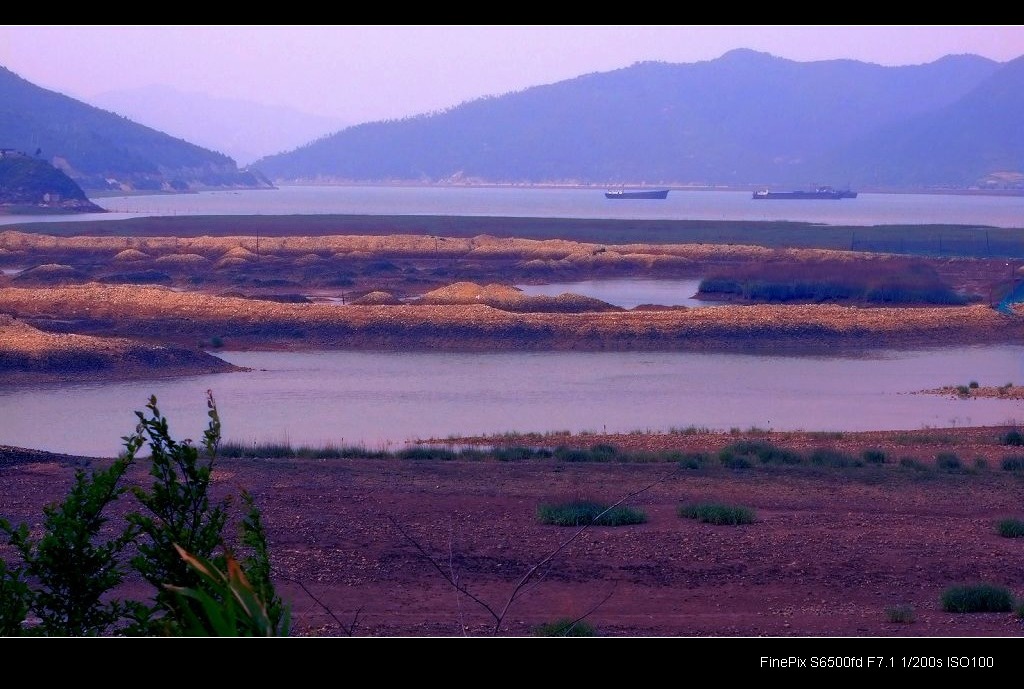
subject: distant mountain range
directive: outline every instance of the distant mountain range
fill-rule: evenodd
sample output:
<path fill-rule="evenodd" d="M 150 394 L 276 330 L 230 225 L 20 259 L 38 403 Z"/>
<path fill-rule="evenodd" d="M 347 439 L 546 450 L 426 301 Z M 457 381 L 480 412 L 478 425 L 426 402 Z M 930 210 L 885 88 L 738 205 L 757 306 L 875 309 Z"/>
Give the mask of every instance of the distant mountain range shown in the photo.
<path fill-rule="evenodd" d="M 253 171 L 240 171 L 232 159 L 58 93 L 41 88 L 0 66 L 0 148 L 17 150 L 50 162 L 86 189 L 160 189 L 181 191 L 206 188 L 242 187 L 246 188 L 270 186 L 265 177 Z"/>
<path fill-rule="evenodd" d="M 260 159 L 255 166 L 276 180 L 551 182 L 610 184 L 636 183 L 806 187 L 811 184 L 887 187 L 1024 185 L 1024 126 L 1024 57 L 1005 64 L 970 55 L 949 56 L 925 65 L 889 67 L 847 60 L 799 63 L 748 50 L 735 50 L 715 60 L 690 64 L 646 63 L 465 103 L 440 113 L 353 126 L 289 152 Z"/>
<path fill-rule="evenodd" d="M 87 99 L 93 104 L 128 117 L 135 121 L 210 149 L 225 153 L 241 164 L 248 164 L 261 157 L 291 149 L 317 138 L 340 130 L 347 124 L 338 119 L 319 116 L 280 106 L 270 106 L 239 99 L 218 98 L 201 93 L 181 91 L 171 87 L 154 85 L 140 88 L 106 92 Z"/>

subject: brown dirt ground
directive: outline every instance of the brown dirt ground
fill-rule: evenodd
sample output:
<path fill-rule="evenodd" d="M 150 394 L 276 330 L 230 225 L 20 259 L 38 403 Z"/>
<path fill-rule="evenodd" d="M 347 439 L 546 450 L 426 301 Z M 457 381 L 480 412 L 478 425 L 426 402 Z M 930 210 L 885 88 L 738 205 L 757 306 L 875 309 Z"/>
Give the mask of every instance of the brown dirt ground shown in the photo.
<path fill-rule="evenodd" d="M 316 595 L 345 625 L 357 619 L 356 634 L 387 636 L 484 635 L 494 623 L 478 604 L 459 596 L 401 532 L 399 526 L 481 600 L 501 608 L 527 568 L 555 550 L 574 530 L 538 524 L 533 514 L 539 502 L 586 497 L 610 501 L 664 479 L 629 502 L 649 513 L 649 522 L 640 526 L 592 528 L 555 556 L 542 578 L 511 605 L 500 633 L 526 636 L 538 623 L 586 614 L 603 636 L 1008 637 L 1024 635 L 1022 623 L 1013 613 L 953 614 L 941 611 L 940 595 L 949 585 L 972 582 L 999 583 L 1024 596 L 1024 539 L 1000 538 L 993 523 L 1007 516 L 1024 516 L 1024 476 L 999 469 L 998 459 L 1017 449 L 997 444 L 1003 429 L 936 429 L 925 432 L 846 434 L 771 434 L 771 441 L 798 449 L 825 446 L 851 451 L 878 446 L 891 453 L 887 465 L 852 469 L 778 468 L 681 470 L 668 478 L 674 464 L 571 464 L 548 460 L 527 462 L 374 460 L 220 460 L 214 478 L 219 491 L 250 490 L 265 513 L 280 589 L 292 606 L 297 635 L 340 635 L 339 625 L 308 594 Z M 78 459 L 40 456 L 8 449 L 0 467 L 0 515 L 37 524 L 41 505 L 63 495 Z M 713 526 L 679 518 L 674 511 L 682 501 L 720 500 L 755 508 L 759 521 L 746 527 Z M 728 434 L 598 437 L 600 441 L 651 449 L 662 447 L 712 450 L 740 437 Z M 972 468 L 974 456 L 991 458 L 988 467 L 958 474 L 901 468 L 896 457 L 932 457 L 940 451 L 955 451 Z M 912 605 L 917 619 L 908 625 L 886 621 L 887 606 Z M 573 442 L 584 446 L 596 439 L 584 436 Z"/>

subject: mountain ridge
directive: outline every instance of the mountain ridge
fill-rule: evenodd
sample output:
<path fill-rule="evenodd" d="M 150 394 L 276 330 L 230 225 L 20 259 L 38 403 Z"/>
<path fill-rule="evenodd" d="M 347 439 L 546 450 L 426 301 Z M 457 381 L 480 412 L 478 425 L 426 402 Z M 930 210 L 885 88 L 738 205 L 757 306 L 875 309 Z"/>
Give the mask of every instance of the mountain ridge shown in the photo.
<path fill-rule="evenodd" d="M 807 184 L 809 180 L 862 184 L 870 177 L 853 177 L 833 155 L 882 130 L 954 104 L 1006 65 L 973 55 L 948 56 L 922 65 L 888 67 L 846 59 L 801 63 L 741 48 L 713 60 L 683 64 L 643 62 L 608 72 L 596 72 L 507 94 L 474 99 L 437 113 L 356 125 L 283 154 L 265 157 L 254 164 L 274 179 L 283 180 L 621 184 L 632 183 L 717 186 Z"/>
<path fill-rule="evenodd" d="M 83 188 L 90 189 L 190 191 L 208 188 L 263 188 L 271 185 L 256 173 L 239 169 L 231 158 L 133 122 L 122 116 L 97 108 L 60 93 L 37 86 L 4 67 L 0 67 L 0 146 L 41 156 L 64 172 Z"/>

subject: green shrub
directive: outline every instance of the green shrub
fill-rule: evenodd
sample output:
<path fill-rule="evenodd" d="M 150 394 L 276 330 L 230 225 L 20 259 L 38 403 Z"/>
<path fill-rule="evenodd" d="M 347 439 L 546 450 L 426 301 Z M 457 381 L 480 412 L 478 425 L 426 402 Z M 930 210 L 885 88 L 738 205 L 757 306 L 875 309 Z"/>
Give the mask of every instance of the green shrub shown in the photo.
<path fill-rule="evenodd" d="M 941 595 L 942 609 L 947 612 L 964 613 L 991 612 L 1007 612 L 1013 609 L 1013 597 L 1010 591 L 1004 587 L 989 584 L 958 585 L 948 589 Z"/>
<path fill-rule="evenodd" d="M 728 505 L 719 503 L 701 503 L 688 505 L 680 505 L 677 512 L 681 517 L 694 519 L 700 522 L 721 525 L 737 525 L 750 524 L 756 522 L 756 515 L 753 509 L 741 506 Z"/>
<path fill-rule="evenodd" d="M 1024 446 L 1024 435 L 1020 430 L 1014 429 L 1007 432 L 1002 439 L 1002 444 L 1010 446 Z"/>
<path fill-rule="evenodd" d="M 1005 471 L 1019 471 L 1024 470 L 1024 456 L 1014 456 L 1010 455 L 1003 458 L 1001 462 L 1001 468 Z"/>
<path fill-rule="evenodd" d="M 480 449 L 472 447 L 466 447 L 468 448 L 463 448 L 457 451 L 457 455 L 459 460 L 481 461 L 489 457 L 490 453 Z"/>
<path fill-rule="evenodd" d="M 726 446 L 719 453 L 719 459 L 723 466 L 730 468 L 748 468 L 752 466 L 755 460 L 765 464 L 785 464 L 790 465 L 802 463 L 802 457 L 797 453 L 762 440 L 742 440 Z"/>
<path fill-rule="evenodd" d="M 563 618 L 553 622 L 547 623 L 539 626 L 534 629 L 534 636 L 541 637 L 592 637 L 596 636 L 596 629 L 590 624 L 584 620 L 574 620 L 570 618 Z"/>
<path fill-rule="evenodd" d="M 20 557 L 22 566 L 0 571 L 1 609 L 0 620 L 8 633 L 19 633 L 26 613 L 30 612 L 40 620 L 33 633 L 49 636 L 91 636 L 108 632 L 125 613 L 125 605 L 119 601 L 110 601 L 107 594 L 124 580 L 125 569 L 119 555 L 138 534 L 133 527 L 112 538 L 104 537 L 103 528 L 107 521 L 106 509 L 128 490 L 121 483 L 132 462 L 131 457 L 121 457 L 107 469 L 90 472 L 76 471 L 75 482 L 63 502 L 44 507 L 43 533 L 38 539 L 32 537 L 26 523 L 16 528 L 0 518 L 0 531 L 7 534 L 10 544 Z"/>
<path fill-rule="evenodd" d="M 561 461 L 572 462 L 607 462 L 616 459 L 618 454 L 618 448 L 610 445 L 603 444 L 595 445 L 590 448 L 576 448 L 565 446 L 560 446 L 555 449 L 554 454 L 555 458 Z"/>
<path fill-rule="evenodd" d="M 901 468 L 910 469 L 917 471 L 928 471 L 929 467 L 918 459 L 908 457 L 904 457 L 899 460 L 899 465 Z"/>
<path fill-rule="evenodd" d="M 622 505 L 609 509 L 608 505 L 591 501 L 572 501 L 567 503 L 543 504 L 537 508 L 537 518 L 543 524 L 562 526 L 580 526 L 591 524 L 602 526 L 620 526 L 646 523 L 647 515 L 642 511 Z"/>
<path fill-rule="evenodd" d="M 887 620 L 892 623 L 901 623 L 907 624 L 915 622 L 915 612 L 912 606 L 905 604 L 886 607 L 885 614 Z"/>
<path fill-rule="evenodd" d="M 1019 538 L 1024 537 L 1024 520 L 1013 518 L 1008 518 L 999 521 L 997 524 L 997 533 L 1001 536 L 1008 538 Z"/>
<path fill-rule="evenodd" d="M 450 448 L 422 446 L 416 446 L 412 447 L 404 448 L 395 454 L 399 459 L 418 460 L 439 460 L 448 461 L 455 460 L 458 456 L 456 452 Z"/>
<path fill-rule="evenodd" d="M 497 447 L 492 452 L 493 456 L 499 461 L 513 461 L 528 460 L 536 458 L 544 458 L 553 456 L 550 450 L 542 449 L 535 449 L 523 446 L 513 446 L 509 447 Z"/>
<path fill-rule="evenodd" d="M 204 614 L 203 601 L 179 595 L 178 590 L 204 591 L 225 605 L 229 604 L 189 562 L 209 561 L 222 570 L 226 570 L 232 555 L 225 536 L 230 498 L 211 501 L 209 487 L 221 437 L 221 424 L 212 393 L 207 394 L 209 422 L 200 446 L 171 438 L 168 420 L 159 411 L 156 398 L 152 396 L 146 406 L 149 414 L 137 410 L 138 425 L 135 434 L 125 437 L 125 459 L 132 461 L 143 445 L 148 444 L 150 471 L 153 480 L 149 488 L 136 487 L 131 490 L 143 510 L 127 514 L 127 520 L 138 535 L 135 540 L 138 554 L 131 561 L 132 567 L 157 590 L 151 604 L 136 604 L 132 611 L 137 633 L 187 634 L 196 617 Z M 287 614 L 269 578 L 270 567 L 265 536 L 257 507 L 247 495 L 242 496 L 248 511 L 240 523 L 241 546 L 249 551 L 244 574 L 256 589 L 269 595 L 264 601 L 276 633 L 287 635 Z"/>
<path fill-rule="evenodd" d="M 31 590 L 24 578 L 24 572 L 21 567 L 9 568 L 5 561 L 0 557 L 0 636 L 5 637 L 22 635 L 23 631 L 23 626 L 31 606 Z"/>
<path fill-rule="evenodd" d="M 971 389 L 978 389 L 980 384 L 976 381 L 970 381 L 968 387 Z"/>
<path fill-rule="evenodd" d="M 958 396 L 965 397 L 970 396 L 970 388 L 965 385 L 957 385 L 956 389 Z"/>
<path fill-rule="evenodd" d="M 161 415 L 154 396 L 146 406 L 149 414 L 139 411 L 135 433 L 124 438 L 125 452 L 106 469 L 79 473 L 64 502 L 45 507 L 40 538 L 34 538 L 26 524 L 15 528 L 1 519 L 0 525 L 20 563 L 0 566 L 0 632 L 13 635 L 22 634 L 77 636 L 117 633 L 136 635 L 177 635 L 229 633 L 223 626 L 200 628 L 195 625 L 212 614 L 234 619 L 233 634 L 288 634 L 288 613 L 270 581 L 269 551 L 259 512 L 249 494 L 241 494 L 247 513 L 232 520 L 240 530 L 240 538 L 231 540 L 226 532 L 228 498 L 213 502 L 209 496 L 212 469 L 220 439 L 220 422 L 212 395 L 207 393 L 209 424 L 200 447 L 170 437 L 168 420 Z M 138 579 L 149 583 L 153 590 L 141 600 L 122 600 L 109 595 L 125 578 L 128 563 Z M 126 528 L 111 535 L 105 509 L 130 491 L 138 508 L 125 515 Z M 128 488 L 124 485 L 127 469 L 136 461 L 148 462 L 152 483 Z M 228 574 L 216 587 L 207 575 L 213 568 Z M 150 457 L 137 461 L 136 454 L 148 443 Z M 136 555 L 126 564 L 128 543 L 133 545 Z M 30 629 L 23 626 L 29 614 L 38 620 Z M 259 629 L 248 625 L 259 615 Z"/>
<path fill-rule="evenodd" d="M 203 587 L 191 588 L 167 585 L 167 589 L 178 598 L 180 607 L 184 614 L 179 623 L 181 632 L 187 636 L 205 636 L 232 637 L 242 636 L 265 637 L 276 636 L 288 627 L 288 614 L 286 610 L 267 605 L 258 588 L 250 582 L 238 561 L 229 552 L 225 557 L 225 566 L 223 570 L 211 561 L 193 557 L 178 546 L 174 546 L 180 556 L 201 579 Z"/>
<path fill-rule="evenodd" d="M 676 460 L 682 468 L 691 469 L 701 469 L 706 467 L 710 462 L 710 457 L 707 453 L 691 452 L 683 455 Z"/>
<path fill-rule="evenodd" d="M 834 468 L 844 468 L 864 465 L 861 461 L 850 455 L 834 449 L 828 448 L 816 448 L 810 456 L 811 463 L 817 466 L 822 466 Z"/>
<path fill-rule="evenodd" d="M 751 462 L 748 458 L 741 456 L 736 456 L 724 449 L 719 455 L 719 459 L 723 467 L 734 469 L 748 469 L 753 466 Z"/>
<path fill-rule="evenodd" d="M 944 452 L 936 455 L 936 466 L 939 470 L 951 473 L 958 473 L 963 471 L 963 465 L 960 459 L 955 453 Z"/>
<path fill-rule="evenodd" d="M 868 464 L 884 464 L 887 460 L 887 455 L 883 450 L 871 448 L 863 451 L 862 456 L 863 461 Z"/>

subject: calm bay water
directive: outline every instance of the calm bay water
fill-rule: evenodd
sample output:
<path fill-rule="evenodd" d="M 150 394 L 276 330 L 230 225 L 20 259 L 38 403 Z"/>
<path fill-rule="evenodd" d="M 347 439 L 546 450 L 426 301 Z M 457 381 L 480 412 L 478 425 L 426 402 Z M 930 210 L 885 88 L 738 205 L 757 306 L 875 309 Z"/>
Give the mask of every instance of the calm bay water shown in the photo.
<path fill-rule="evenodd" d="M 701 280 L 697 279 L 655 279 L 613 278 L 605 279 L 535 285 L 521 284 L 515 286 L 530 296 L 549 296 L 556 297 L 564 293 L 571 293 L 599 299 L 613 305 L 631 309 L 642 304 L 655 304 L 667 306 L 680 305 L 695 308 L 713 306 L 719 303 L 691 298 L 698 290 Z"/>
<path fill-rule="evenodd" d="M 198 194 L 107 197 L 92 200 L 113 213 L 66 216 L 0 216 L 0 224 L 96 219 L 116 219 L 141 215 L 322 214 L 439 215 L 589 218 L 733 220 L 787 220 L 849 225 L 898 224 L 957 224 L 1020 227 L 1024 224 L 1024 197 L 912 194 L 860 194 L 858 198 L 838 201 L 754 201 L 749 191 L 695 191 L 673 190 L 665 200 L 605 200 L 602 188 L 429 187 L 375 186 L 288 186 L 273 190 L 203 192 Z"/>
<path fill-rule="evenodd" d="M 666 429 L 694 425 L 720 429 L 755 426 L 780 430 L 862 430 L 1004 424 L 1024 421 L 1024 403 L 1002 400 L 958 400 L 912 392 L 977 379 L 982 385 L 1024 384 L 1024 346 L 983 346 L 881 354 L 870 358 L 802 357 L 689 353 L 512 353 L 228 352 L 222 358 L 255 371 L 156 381 L 0 388 L 0 443 L 74 453 L 105 455 L 119 450 L 119 438 L 134 429 L 133 409 L 141 409 L 150 394 L 156 394 L 176 436 L 199 437 L 205 423 L 204 392 L 211 388 L 217 397 L 226 438 L 243 441 L 393 445 L 415 438 L 511 431 Z"/>
<path fill-rule="evenodd" d="M 416 438 L 509 431 L 664 429 L 689 426 L 824 430 L 910 429 L 931 426 L 998 424 L 1024 420 L 1024 404 L 997 400 L 959 401 L 911 392 L 975 380 L 987 385 L 1024 384 L 1024 346 L 1002 346 L 891 353 L 869 358 L 816 358 L 687 353 L 513 353 L 489 354 L 325 352 L 222 353 L 229 362 L 257 369 L 251 372 L 155 381 L 0 388 L 0 443 L 82 454 L 112 454 L 119 449 L 118 439 L 133 429 L 133 410 L 141 409 L 150 394 L 156 394 L 179 435 L 198 437 L 205 423 L 204 390 L 214 389 L 221 409 L 226 437 L 237 440 L 393 444 Z M 852 225 L 948 223 L 1019 227 L 1024 223 L 1024 197 L 861 194 L 857 200 L 790 203 L 753 201 L 749 192 L 672 191 L 666 201 L 608 201 L 599 188 L 579 189 L 325 186 L 159 196 L 110 197 L 96 200 L 115 214 L 68 216 L 0 216 L 0 224 L 161 215 L 224 214 L 369 214 L 733 220 L 790 220 Z M 628 307 L 642 303 L 691 304 L 697 281 L 628 280 L 523 287 L 529 293 L 558 294 L 569 290 Z"/>

